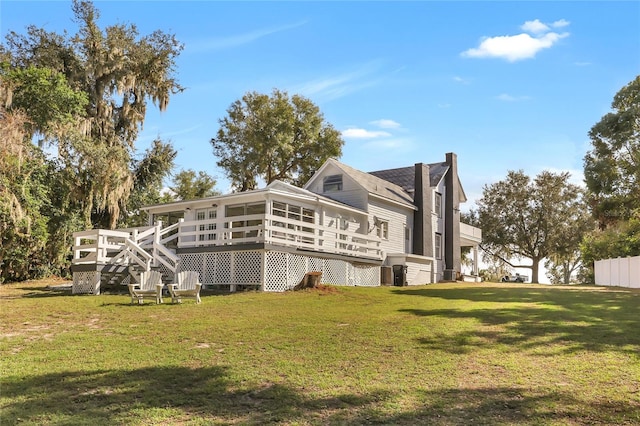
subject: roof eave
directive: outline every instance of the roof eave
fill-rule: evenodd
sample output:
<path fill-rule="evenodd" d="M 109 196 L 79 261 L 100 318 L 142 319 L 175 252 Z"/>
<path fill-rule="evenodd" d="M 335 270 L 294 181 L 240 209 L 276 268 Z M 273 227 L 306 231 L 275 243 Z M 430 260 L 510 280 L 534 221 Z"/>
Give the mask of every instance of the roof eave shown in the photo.
<path fill-rule="evenodd" d="M 370 192 L 368 192 L 369 196 L 373 197 L 374 198 L 382 200 L 389 203 L 407 208 L 414 210 L 418 210 L 418 209 L 414 204 L 406 203 L 399 202 L 383 196 Z"/>

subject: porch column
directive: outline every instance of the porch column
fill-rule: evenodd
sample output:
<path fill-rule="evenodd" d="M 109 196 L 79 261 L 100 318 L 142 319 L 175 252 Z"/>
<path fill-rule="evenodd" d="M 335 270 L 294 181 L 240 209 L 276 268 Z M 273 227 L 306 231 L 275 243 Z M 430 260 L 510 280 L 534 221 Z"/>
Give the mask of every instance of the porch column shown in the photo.
<path fill-rule="evenodd" d="M 472 274 L 477 277 L 478 275 L 478 246 L 476 245 L 474 245 L 472 249 L 473 253 L 473 263 Z"/>

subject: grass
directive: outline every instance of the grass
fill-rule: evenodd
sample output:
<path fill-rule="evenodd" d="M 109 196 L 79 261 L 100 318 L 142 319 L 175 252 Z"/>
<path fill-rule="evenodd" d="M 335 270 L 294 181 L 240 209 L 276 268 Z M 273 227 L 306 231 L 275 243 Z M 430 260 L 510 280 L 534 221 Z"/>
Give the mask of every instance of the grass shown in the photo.
<path fill-rule="evenodd" d="M 533 425 L 640 424 L 640 291 L 583 286 L 557 287 L 522 284 L 441 284 L 417 287 L 329 288 L 279 294 L 249 292 L 226 295 L 205 295 L 200 306 L 186 300 L 182 305 L 130 305 L 127 295 L 76 296 L 49 288 L 46 281 L 7 284 L 0 287 L 0 424 L 103 425 L 123 424 L 144 425 L 275 424 L 298 425 L 332 424 Z"/>

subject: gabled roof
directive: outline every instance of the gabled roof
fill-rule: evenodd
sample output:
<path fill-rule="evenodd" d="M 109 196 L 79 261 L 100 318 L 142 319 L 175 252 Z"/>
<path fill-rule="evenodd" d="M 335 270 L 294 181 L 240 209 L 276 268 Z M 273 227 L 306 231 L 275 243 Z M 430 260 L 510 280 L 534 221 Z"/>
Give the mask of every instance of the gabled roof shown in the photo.
<path fill-rule="evenodd" d="M 412 194 L 415 190 L 415 166 L 369 172 L 370 174 L 397 184 Z M 436 187 L 444 177 L 449 169 L 449 165 L 445 162 L 441 162 L 439 163 L 429 163 L 430 185 L 432 187 Z M 467 200 L 466 196 L 458 175 L 457 179 L 460 193 L 460 202 L 466 202 Z"/>
<path fill-rule="evenodd" d="M 363 172 L 345 164 L 340 162 L 336 159 L 330 158 L 318 172 L 324 168 L 327 164 L 331 164 L 343 171 L 343 173 L 347 175 L 371 194 L 383 198 L 406 205 L 415 209 L 413 202 L 412 196 L 405 191 L 402 187 L 392 182 L 380 178 L 371 174 Z"/>
<path fill-rule="evenodd" d="M 406 167 L 369 172 L 369 174 L 376 176 L 380 178 L 394 183 L 400 186 L 409 192 L 413 192 L 415 189 L 415 166 Z M 446 173 L 450 169 L 446 162 L 441 163 L 434 163 L 426 164 L 429 166 L 430 178 L 430 186 L 437 186 Z"/>

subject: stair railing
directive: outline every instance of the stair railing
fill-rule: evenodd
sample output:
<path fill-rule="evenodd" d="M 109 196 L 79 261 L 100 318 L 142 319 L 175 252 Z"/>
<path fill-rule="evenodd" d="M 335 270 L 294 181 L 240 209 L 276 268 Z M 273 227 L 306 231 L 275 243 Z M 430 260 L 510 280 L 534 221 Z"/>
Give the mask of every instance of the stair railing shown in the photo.
<path fill-rule="evenodd" d="M 156 225 L 141 232 L 137 229 L 129 230 L 91 230 L 74 233 L 74 256 L 73 263 L 96 263 L 101 262 L 124 265 L 136 264 L 146 271 L 150 270 L 152 266 L 164 265 L 173 274 L 177 273 L 180 258 L 170 249 L 165 245 L 177 239 L 180 225 L 183 220 L 177 223 L 162 229 L 162 221 L 158 221 Z"/>
<path fill-rule="evenodd" d="M 131 264 L 132 262 L 139 265 L 146 271 L 150 271 L 153 259 L 153 257 L 139 245 L 134 241 L 128 238 L 124 242 L 124 249 L 111 259 L 109 263 L 118 263 Z"/>

